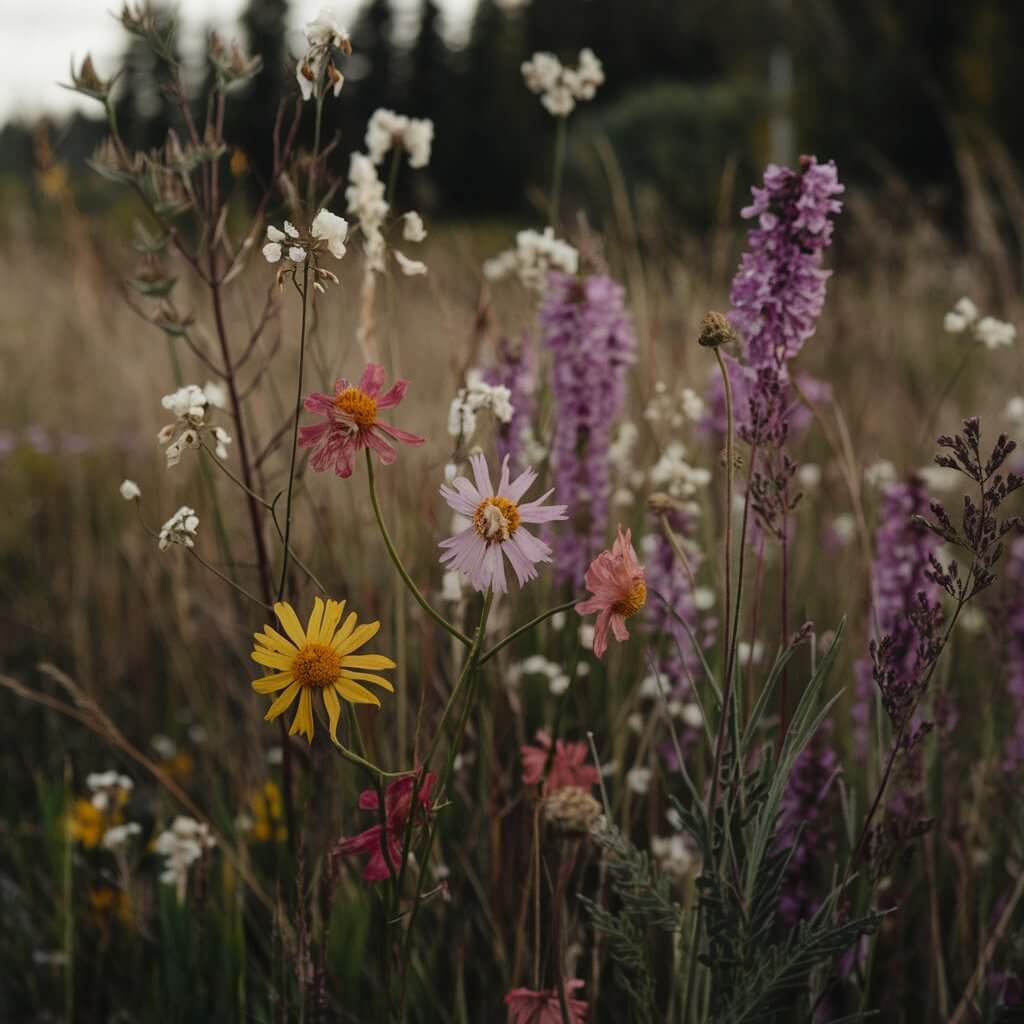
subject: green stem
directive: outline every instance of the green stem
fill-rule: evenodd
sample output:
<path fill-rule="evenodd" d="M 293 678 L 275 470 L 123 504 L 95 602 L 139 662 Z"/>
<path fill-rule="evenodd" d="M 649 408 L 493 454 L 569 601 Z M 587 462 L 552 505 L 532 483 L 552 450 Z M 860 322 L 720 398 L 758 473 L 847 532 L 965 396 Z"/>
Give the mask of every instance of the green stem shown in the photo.
<path fill-rule="evenodd" d="M 571 611 L 577 603 L 577 599 L 572 600 L 542 613 L 511 633 L 485 653 L 478 661 L 481 666 L 487 662 L 506 646 L 544 621 L 561 612 Z"/>
<path fill-rule="evenodd" d="M 293 494 L 297 448 L 297 440 L 303 390 L 303 378 L 308 298 L 308 283 L 309 263 L 308 258 L 303 264 L 302 307 L 298 372 L 291 453 L 289 468 L 286 504 L 286 512 L 281 573 L 277 593 L 277 601 L 282 599 L 286 584 L 289 559 L 289 546 L 293 509 Z"/>
<path fill-rule="evenodd" d="M 206 560 L 196 552 L 194 548 L 187 548 L 191 556 L 211 572 L 229 585 L 243 596 L 269 612 L 273 610 L 270 606 L 249 592 Z"/>
<path fill-rule="evenodd" d="M 556 137 L 549 219 L 551 226 L 557 229 L 559 206 L 567 144 L 567 117 L 559 117 Z"/>
<path fill-rule="evenodd" d="M 432 608 L 409 575 L 399 557 L 383 520 L 375 487 L 374 473 L 371 452 L 367 447 L 366 452 L 370 498 L 377 524 L 392 562 L 415 600 L 429 616 L 451 635 L 468 647 L 472 647 L 474 642 Z"/>
<path fill-rule="evenodd" d="M 200 442 L 201 449 L 206 452 L 222 472 L 247 494 L 267 509 L 272 509 L 272 504 L 253 491 L 238 477 L 227 467 L 225 463 L 214 454 L 204 442 Z"/>

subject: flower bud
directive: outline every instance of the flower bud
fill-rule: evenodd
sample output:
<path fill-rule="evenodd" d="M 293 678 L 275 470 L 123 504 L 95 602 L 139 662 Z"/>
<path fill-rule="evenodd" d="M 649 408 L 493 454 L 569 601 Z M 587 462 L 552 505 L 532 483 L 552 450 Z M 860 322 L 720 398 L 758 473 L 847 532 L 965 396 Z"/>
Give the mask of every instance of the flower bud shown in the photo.
<path fill-rule="evenodd" d="M 702 318 L 698 342 L 702 347 L 715 348 L 728 344 L 736 340 L 736 336 L 727 318 L 721 313 L 710 311 Z"/>

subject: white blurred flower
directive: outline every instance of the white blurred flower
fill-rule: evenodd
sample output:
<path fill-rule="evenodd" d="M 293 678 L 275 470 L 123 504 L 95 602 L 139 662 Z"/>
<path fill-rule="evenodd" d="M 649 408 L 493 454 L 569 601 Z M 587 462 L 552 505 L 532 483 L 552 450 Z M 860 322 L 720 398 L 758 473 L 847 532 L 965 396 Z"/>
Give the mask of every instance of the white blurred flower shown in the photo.
<path fill-rule="evenodd" d="M 817 488 L 821 482 L 822 474 L 821 468 L 817 464 L 811 463 L 805 463 L 800 466 L 797 473 L 797 477 L 801 486 L 808 490 L 813 490 Z"/>
<path fill-rule="evenodd" d="M 960 481 L 960 475 L 958 471 L 933 464 L 925 466 L 918 470 L 918 475 L 923 479 L 928 490 L 934 492 L 947 493 L 957 488 Z"/>
<path fill-rule="evenodd" d="M 304 101 L 311 99 L 320 87 L 323 75 L 323 83 L 337 97 L 344 83 L 344 77 L 337 67 L 332 51 L 337 50 L 345 54 L 351 54 L 351 43 L 349 35 L 333 11 L 323 8 L 316 19 L 306 24 L 307 51 L 297 60 L 296 77 Z"/>
<path fill-rule="evenodd" d="M 141 498 L 141 490 L 135 482 L 129 479 L 125 479 L 121 484 L 119 490 L 121 496 L 124 500 L 128 501 Z"/>
<path fill-rule="evenodd" d="M 130 838 L 141 833 L 141 825 L 135 822 L 130 822 L 112 827 L 105 832 L 102 839 L 102 847 L 113 850 L 127 843 Z"/>
<path fill-rule="evenodd" d="M 505 386 L 493 386 L 486 383 L 480 370 L 472 368 L 467 374 L 465 386 L 459 389 L 449 408 L 448 425 L 448 432 L 451 437 L 461 438 L 463 445 L 468 444 L 475 432 L 477 425 L 477 414 L 482 410 L 489 409 L 499 423 L 507 423 L 511 421 L 514 411 L 510 400 L 512 392 Z"/>
<path fill-rule="evenodd" d="M 975 335 L 976 339 L 990 349 L 1009 346 L 1014 343 L 1017 332 L 1015 326 L 1009 323 L 998 320 L 990 316 L 986 316 L 975 325 Z"/>
<path fill-rule="evenodd" d="M 393 251 L 396 260 L 405 276 L 414 276 L 425 275 L 428 269 L 425 263 L 410 259 L 397 249 Z"/>
<path fill-rule="evenodd" d="M 969 605 L 963 609 L 957 625 L 970 635 L 975 635 L 979 634 L 984 630 L 986 622 L 985 613 L 975 605 Z"/>
<path fill-rule="evenodd" d="M 226 388 L 222 385 L 213 381 L 207 381 L 203 386 L 203 393 L 209 406 L 223 410 L 227 408 L 228 400 L 228 394 Z"/>
<path fill-rule="evenodd" d="M 690 702 L 683 705 L 679 716 L 684 723 L 691 728 L 695 729 L 700 728 L 703 723 L 704 719 L 700 705 L 695 702 Z"/>
<path fill-rule="evenodd" d="M 857 534 L 856 520 L 853 515 L 848 513 L 843 513 L 834 517 L 831 524 L 832 534 L 839 545 L 847 546 L 855 541 Z"/>
<path fill-rule="evenodd" d="M 746 666 L 752 663 L 755 664 L 759 663 L 763 655 L 763 643 L 759 640 L 752 645 L 748 642 L 744 641 L 740 641 L 737 645 L 736 652 L 738 661 L 741 665 Z"/>
<path fill-rule="evenodd" d="M 497 281 L 515 273 L 525 287 L 541 291 L 546 285 L 550 271 L 556 270 L 573 275 L 577 273 L 579 264 L 579 252 L 566 242 L 555 237 L 553 227 L 547 227 L 541 232 L 530 229 L 517 232 L 515 248 L 485 262 L 484 275 L 490 281 Z"/>
<path fill-rule="evenodd" d="M 1020 396 L 1015 396 L 1008 401 L 1004 411 L 1004 418 L 1008 420 L 1012 423 L 1020 430 L 1024 425 L 1024 397 Z"/>
<path fill-rule="evenodd" d="M 276 242 L 269 242 L 262 247 L 262 252 L 267 262 L 272 264 L 280 261 L 282 256 L 282 247 L 280 243 Z"/>
<path fill-rule="evenodd" d="M 215 457 L 225 460 L 228 456 L 228 451 L 227 446 L 233 443 L 231 438 L 224 429 L 218 426 L 213 429 L 215 444 Z"/>
<path fill-rule="evenodd" d="M 668 837 L 661 837 L 655 836 L 651 838 L 651 853 L 661 871 L 678 881 L 682 881 L 693 872 L 697 862 L 681 835 L 676 834 Z"/>
<path fill-rule="evenodd" d="M 895 481 L 897 477 L 896 467 L 891 461 L 883 459 L 875 462 L 864 469 L 864 481 L 873 487 L 880 488 Z"/>
<path fill-rule="evenodd" d="M 635 794 L 640 795 L 644 795 L 648 793 L 653 773 L 651 769 L 644 767 L 634 767 L 626 773 L 625 781 L 628 789 Z"/>
<path fill-rule="evenodd" d="M 708 470 L 692 466 L 686 461 L 687 449 L 681 442 L 676 441 L 669 444 L 655 465 L 651 468 L 649 476 L 651 484 L 655 489 L 665 491 L 673 497 L 680 499 L 694 498 L 698 490 L 707 486 L 712 477 Z"/>
<path fill-rule="evenodd" d="M 434 132 L 434 126 L 432 120 L 412 118 L 385 108 L 379 108 L 373 114 L 368 123 L 365 142 L 369 157 L 378 166 L 394 146 L 401 146 L 409 154 L 409 165 L 413 168 L 423 168 L 429 163 Z"/>
<path fill-rule="evenodd" d="M 633 712 L 627 718 L 627 725 L 630 730 L 636 734 L 640 734 L 643 730 L 645 724 L 643 715 L 638 712 Z"/>
<path fill-rule="evenodd" d="M 521 65 L 521 70 L 526 86 L 534 93 L 541 96 L 541 102 L 552 115 L 564 117 L 571 113 L 578 101 L 593 99 L 597 89 L 604 81 L 604 72 L 600 61 L 589 48 L 580 51 L 576 69 L 564 67 L 555 55 L 547 52 L 536 52 L 532 58 Z"/>
<path fill-rule="evenodd" d="M 158 543 L 159 549 L 163 551 L 173 544 L 180 544 L 188 548 L 193 548 L 199 521 L 193 509 L 182 505 L 177 512 L 163 524 L 159 532 Z"/>
<path fill-rule="evenodd" d="M 457 603 L 461 601 L 463 596 L 462 583 L 462 574 L 454 571 L 445 571 L 442 577 L 442 589 L 441 594 L 442 600 L 451 603 Z"/>
<path fill-rule="evenodd" d="M 693 597 L 694 607 L 699 611 L 707 611 L 714 607 L 716 600 L 716 593 L 712 588 L 706 587 L 697 587 L 693 593 Z"/>
<path fill-rule="evenodd" d="M 568 690 L 571 682 L 570 677 L 566 674 L 560 672 L 549 681 L 549 692 L 554 696 L 560 696 Z"/>
<path fill-rule="evenodd" d="M 588 623 L 582 623 L 579 629 L 579 640 L 580 644 L 584 649 L 589 650 L 593 649 L 595 634 L 595 625 Z"/>
<path fill-rule="evenodd" d="M 202 857 L 204 850 L 215 846 L 215 840 L 211 837 L 207 826 L 185 816 L 177 816 L 170 828 L 159 835 L 154 844 L 154 850 L 164 858 L 164 866 L 160 876 L 161 883 L 175 885 L 179 903 L 184 900 L 188 877 L 189 868 Z"/>
<path fill-rule="evenodd" d="M 161 759 L 165 760 L 169 760 L 175 757 L 177 753 L 177 746 L 171 738 L 161 734 L 152 737 L 151 742 L 151 746 Z"/>
<path fill-rule="evenodd" d="M 410 242 L 418 243 L 424 241 L 427 236 L 423 221 L 419 213 L 415 211 L 410 211 L 402 216 L 403 224 L 403 239 Z"/>

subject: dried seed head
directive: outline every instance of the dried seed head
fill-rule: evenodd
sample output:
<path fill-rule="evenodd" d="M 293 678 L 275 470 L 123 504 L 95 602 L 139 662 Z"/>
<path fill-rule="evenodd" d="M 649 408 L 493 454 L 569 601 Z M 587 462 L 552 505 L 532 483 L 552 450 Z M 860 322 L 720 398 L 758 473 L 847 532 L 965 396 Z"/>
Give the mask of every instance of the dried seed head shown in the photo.
<path fill-rule="evenodd" d="M 716 348 L 736 341 L 736 336 L 726 316 L 718 312 L 710 311 L 702 318 L 698 342 L 703 347 Z"/>
<path fill-rule="evenodd" d="M 588 834 L 601 812 L 600 804 L 586 791 L 580 787 L 570 786 L 558 790 L 548 795 L 543 801 L 542 809 L 545 822 L 560 836 L 568 838 L 580 837 Z"/>
<path fill-rule="evenodd" d="M 672 496 L 666 492 L 652 492 L 648 497 L 647 502 L 649 510 L 656 515 L 662 515 L 673 511 L 679 508 L 679 502 Z"/>

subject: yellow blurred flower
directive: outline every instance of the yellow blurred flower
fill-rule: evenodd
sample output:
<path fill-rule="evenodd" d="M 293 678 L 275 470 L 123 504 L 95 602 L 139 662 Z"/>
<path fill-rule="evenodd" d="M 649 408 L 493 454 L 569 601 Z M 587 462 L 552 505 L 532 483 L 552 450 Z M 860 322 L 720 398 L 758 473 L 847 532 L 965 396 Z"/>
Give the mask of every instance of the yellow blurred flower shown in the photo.
<path fill-rule="evenodd" d="M 251 793 L 248 801 L 253 817 L 251 832 L 253 839 L 258 842 L 267 842 L 273 840 L 283 843 L 287 838 L 287 831 L 282 821 L 283 815 L 283 803 L 281 791 L 274 781 L 267 781 L 261 788 Z"/>
<path fill-rule="evenodd" d="M 88 799 L 75 800 L 66 822 L 67 832 L 72 840 L 80 843 L 87 848 L 94 848 L 98 845 L 107 827 L 106 815 L 100 810 Z"/>
<path fill-rule="evenodd" d="M 357 626 L 357 615 L 352 611 L 339 628 L 346 603 L 329 600 L 325 603 L 317 596 L 305 630 L 290 603 L 275 603 L 274 610 L 287 636 L 268 626 L 254 636 L 256 642 L 251 658 L 276 672 L 252 682 L 253 689 L 262 694 L 280 693 L 264 716 L 267 721 L 277 718 L 299 698 L 299 705 L 288 734 L 303 733 L 311 743 L 313 736 L 313 697 L 319 692 L 328 715 L 332 739 L 337 741 L 337 727 L 341 710 L 339 698 L 354 704 L 381 705 L 378 697 L 360 683 L 367 682 L 393 693 L 393 686 L 385 677 L 366 671 L 395 668 L 395 662 L 381 654 L 353 654 L 377 634 L 380 627 L 379 620 Z"/>

